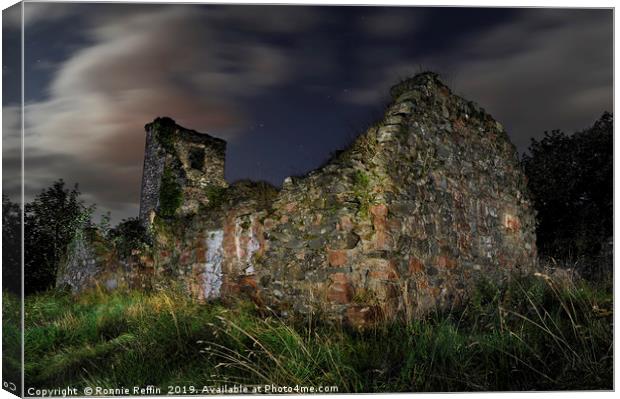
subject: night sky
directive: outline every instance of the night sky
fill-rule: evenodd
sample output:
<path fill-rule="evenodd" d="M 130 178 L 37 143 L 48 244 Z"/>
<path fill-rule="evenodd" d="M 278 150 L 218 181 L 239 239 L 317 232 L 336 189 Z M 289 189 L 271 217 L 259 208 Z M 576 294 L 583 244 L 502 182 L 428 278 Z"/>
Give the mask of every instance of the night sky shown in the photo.
<path fill-rule="evenodd" d="M 144 146 L 144 125 L 158 116 L 170 116 L 183 126 L 228 140 L 226 175 L 229 182 L 244 178 L 267 180 L 278 186 L 286 176 L 302 174 L 316 167 L 383 114 L 391 85 L 422 70 L 435 70 L 457 94 L 477 102 L 505 126 L 519 151 L 526 151 L 531 137 L 540 137 L 545 130 L 560 129 L 570 132 L 590 126 L 605 110 L 612 110 L 613 55 L 613 16 L 611 10 L 360 7 L 156 5 L 29 3 L 25 4 L 26 192 L 27 199 L 58 178 L 78 183 L 86 201 L 112 213 L 113 221 L 137 215 Z M 3 117 L 4 135 L 19 134 L 19 86 L 19 47 L 11 46 L 11 39 L 19 43 L 19 14 L 4 14 Z M 19 165 L 18 154 L 5 139 L 4 159 L 5 175 Z M 4 190 L 14 195 L 17 186 L 7 185 Z"/>

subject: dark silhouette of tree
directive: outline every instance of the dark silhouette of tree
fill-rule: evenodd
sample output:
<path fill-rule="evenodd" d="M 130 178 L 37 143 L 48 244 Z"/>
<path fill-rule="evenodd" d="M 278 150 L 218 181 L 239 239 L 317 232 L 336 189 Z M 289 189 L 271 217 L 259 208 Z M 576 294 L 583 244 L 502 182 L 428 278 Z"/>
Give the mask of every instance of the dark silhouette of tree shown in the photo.
<path fill-rule="evenodd" d="M 3 290 L 7 290 L 17 295 L 21 295 L 21 217 L 20 206 L 10 200 L 8 196 L 4 195 L 2 197 L 2 259 L 2 272 Z"/>
<path fill-rule="evenodd" d="M 522 163 L 538 215 L 537 240 L 539 251 L 542 256 L 565 260 L 594 259 L 601 250 L 601 246 L 613 233 L 613 115 L 605 112 L 592 127 L 569 136 L 558 130 L 548 133 L 540 140 L 532 139 L 528 154 L 523 156 Z"/>
<path fill-rule="evenodd" d="M 28 294 L 53 287 L 59 262 L 66 253 L 67 247 L 74 236 L 76 231 L 84 221 L 84 215 L 86 215 L 89 223 L 93 208 L 86 207 L 79 198 L 80 194 L 77 184 L 71 189 L 65 188 L 65 183 L 61 178 L 36 196 L 32 202 L 25 205 L 24 223 L 25 227 L 24 237 L 25 255 L 24 271 L 25 275 L 25 293 Z"/>
<path fill-rule="evenodd" d="M 115 245 L 117 251 L 124 256 L 129 256 L 132 250 L 141 248 L 149 242 L 149 239 L 145 228 L 140 219 L 136 217 L 134 218 L 123 219 L 118 225 L 110 230 L 107 236 Z"/>

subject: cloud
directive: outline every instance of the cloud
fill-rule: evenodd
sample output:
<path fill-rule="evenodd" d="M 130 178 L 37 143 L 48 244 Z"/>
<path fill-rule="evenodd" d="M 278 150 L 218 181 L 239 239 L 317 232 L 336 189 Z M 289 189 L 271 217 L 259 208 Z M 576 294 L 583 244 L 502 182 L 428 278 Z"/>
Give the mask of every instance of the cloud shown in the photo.
<path fill-rule="evenodd" d="M 403 44 L 424 42 L 422 10 L 372 8 L 364 20 L 351 19 L 349 15 L 331 14 L 326 8 L 299 7 L 84 4 L 65 11 L 52 11 L 52 4 L 46 11 L 57 24 L 71 15 L 84 40 L 68 58 L 37 73 L 53 73 L 43 100 L 26 104 L 27 190 L 31 195 L 61 176 L 69 183 L 80 182 L 86 199 L 114 212 L 115 219 L 137 214 L 144 144 L 144 124 L 159 116 L 168 115 L 185 126 L 233 141 L 241 137 L 254 114 L 249 104 L 264 99 L 267 91 L 277 92 L 294 82 L 301 92 L 339 93 L 339 100 L 363 107 L 380 105 L 388 96 L 389 86 L 420 71 L 419 65 L 441 72 L 455 91 L 478 102 L 504 124 L 521 150 L 525 149 L 529 137 L 546 129 L 563 128 L 569 131 L 587 126 L 612 102 L 612 13 L 607 11 L 565 10 L 522 10 L 516 17 L 489 28 L 454 37 L 440 52 L 429 51 L 413 58 Z M 30 21 L 48 22 L 43 11 L 33 12 Z M 339 28 L 346 29 L 347 35 L 334 34 Z M 355 37 L 356 45 L 350 48 L 350 37 Z"/>
<path fill-rule="evenodd" d="M 479 102 L 504 124 L 518 148 L 525 150 L 531 136 L 541 136 L 544 130 L 559 128 L 571 132 L 588 126 L 612 105 L 613 69 L 612 12 L 603 10 L 531 10 L 523 12 L 522 18 L 474 38 L 465 51 L 468 56 L 457 66 L 449 69 L 454 75 L 454 89 Z"/>
<path fill-rule="evenodd" d="M 117 5 L 116 11 L 96 16 L 86 34 L 94 43 L 78 50 L 58 66 L 44 100 L 27 104 L 25 110 L 27 143 L 34 153 L 54 153 L 54 167 L 31 163 L 26 174 L 33 180 L 32 190 L 58 177 L 79 181 L 92 197 L 102 199 L 106 207 L 119 206 L 124 209 L 129 202 L 138 202 L 144 145 L 144 125 L 158 116 L 170 116 L 180 124 L 227 139 L 234 138 L 245 123 L 246 110 L 240 107 L 241 100 L 254 97 L 270 88 L 287 82 L 295 69 L 291 58 L 286 56 L 281 48 L 259 41 L 254 34 L 240 35 L 231 28 L 223 25 L 227 18 L 250 20 L 247 8 L 208 8 L 197 6 L 173 6 L 149 8 L 123 14 Z M 251 28 L 273 31 L 304 29 L 311 23 L 310 15 L 293 9 L 292 19 L 277 24 L 272 19 L 286 19 L 283 11 L 279 11 L 265 21 L 255 16 Z M 295 24 L 294 20 L 304 17 L 304 24 Z M 96 189 L 97 185 L 107 188 L 103 191 Z M 120 196 L 105 191 L 122 192 Z"/>
<path fill-rule="evenodd" d="M 361 18 L 359 24 L 362 30 L 372 36 L 383 38 L 390 38 L 401 37 L 418 29 L 424 22 L 425 10 L 413 7 L 408 8 L 400 7 L 368 7 L 368 13 Z"/>
<path fill-rule="evenodd" d="M 455 40 L 452 48 L 439 54 L 430 53 L 419 57 L 393 63 L 388 62 L 378 69 L 376 54 L 367 49 L 359 55 L 359 62 L 367 72 L 363 85 L 354 89 L 340 100 L 356 104 L 371 104 L 384 98 L 390 85 L 419 71 L 418 65 L 440 72 L 445 81 L 457 93 L 480 104 L 504 125 L 520 151 L 526 150 L 531 136 L 542 136 L 543 131 L 558 128 L 570 132 L 590 126 L 605 110 L 612 108 L 613 90 L 612 12 L 608 10 L 537 10 L 524 10 L 511 21 Z M 398 54 L 393 54 L 392 59 L 398 59 Z"/>
<path fill-rule="evenodd" d="M 65 3 L 43 2 L 24 2 L 23 24 L 27 27 L 43 21 L 47 23 L 67 17 L 75 14 L 76 10 L 75 4 Z M 4 10 L 3 27 L 11 29 L 21 29 L 22 21 L 22 16 L 20 3 Z"/>
<path fill-rule="evenodd" d="M 21 107 L 17 106 L 5 106 L 2 107 L 2 184 L 3 194 L 7 195 L 16 203 L 21 192 L 21 180 L 20 176 L 21 166 Z"/>

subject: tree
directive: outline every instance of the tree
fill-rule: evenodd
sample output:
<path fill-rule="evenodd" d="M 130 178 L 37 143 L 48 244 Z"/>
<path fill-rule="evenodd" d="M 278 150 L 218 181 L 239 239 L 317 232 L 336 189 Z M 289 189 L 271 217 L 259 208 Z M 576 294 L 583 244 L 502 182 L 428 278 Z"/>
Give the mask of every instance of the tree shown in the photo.
<path fill-rule="evenodd" d="M 25 205 L 24 224 L 25 228 L 24 235 L 25 258 L 24 262 L 25 284 L 26 295 L 32 293 L 50 288 L 54 285 L 57 268 L 60 261 L 66 253 L 67 247 L 77 231 L 86 220 L 88 224 L 94 207 L 86 207 L 79 198 L 80 194 L 77 184 L 71 189 L 65 188 L 65 183 L 61 178 L 36 196 L 32 202 Z"/>
<path fill-rule="evenodd" d="M 3 264 L 2 272 L 3 290 L 8 290 L 17 295 L 21 295 L 21 255 L 22 251 L 21 242 L 21 210 L 19 205 L 11 201 L 7 195 L 2 195 L 2 266 Z"/>
<path fill-rule="evenodd" d="M 523 155 L 522 164 L 528 179 L 528 186 L 533 198 L 535 207 L 538 213 L 537 242 L 541 255 L 564 260 L 594 259 L 601 250 L 601 246 L 613 233 L 613 115 L 605 112 L 592 127 L 569 136 L 558 130 L 548 133 L 540 140 L 532 139 L 528 154 Z"/>

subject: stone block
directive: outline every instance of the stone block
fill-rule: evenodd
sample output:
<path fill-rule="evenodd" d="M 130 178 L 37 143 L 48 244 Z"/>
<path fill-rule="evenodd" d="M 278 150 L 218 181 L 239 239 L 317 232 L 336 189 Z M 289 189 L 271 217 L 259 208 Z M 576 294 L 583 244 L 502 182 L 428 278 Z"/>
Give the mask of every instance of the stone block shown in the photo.
<path fill-rule="evenodd" d="M 349 304 L 353 296 L 353 288 L 350 283 L 349 277 L 344 273 L 334 273 L 330 275 L 330 279 L 332 282 L 328 289 L 327 293 L 327 297 L 329 301 L 334 303 L 341 304 Z"/>
<path fill-rule="evenodd" d="M 348 251 L 344 250 L 336 250 L 328 249 L 328 261 L 329 265 L 335 267 L 344 265 L 348 262 L 347 261 L 348 256 L 347 255 Z"/>

